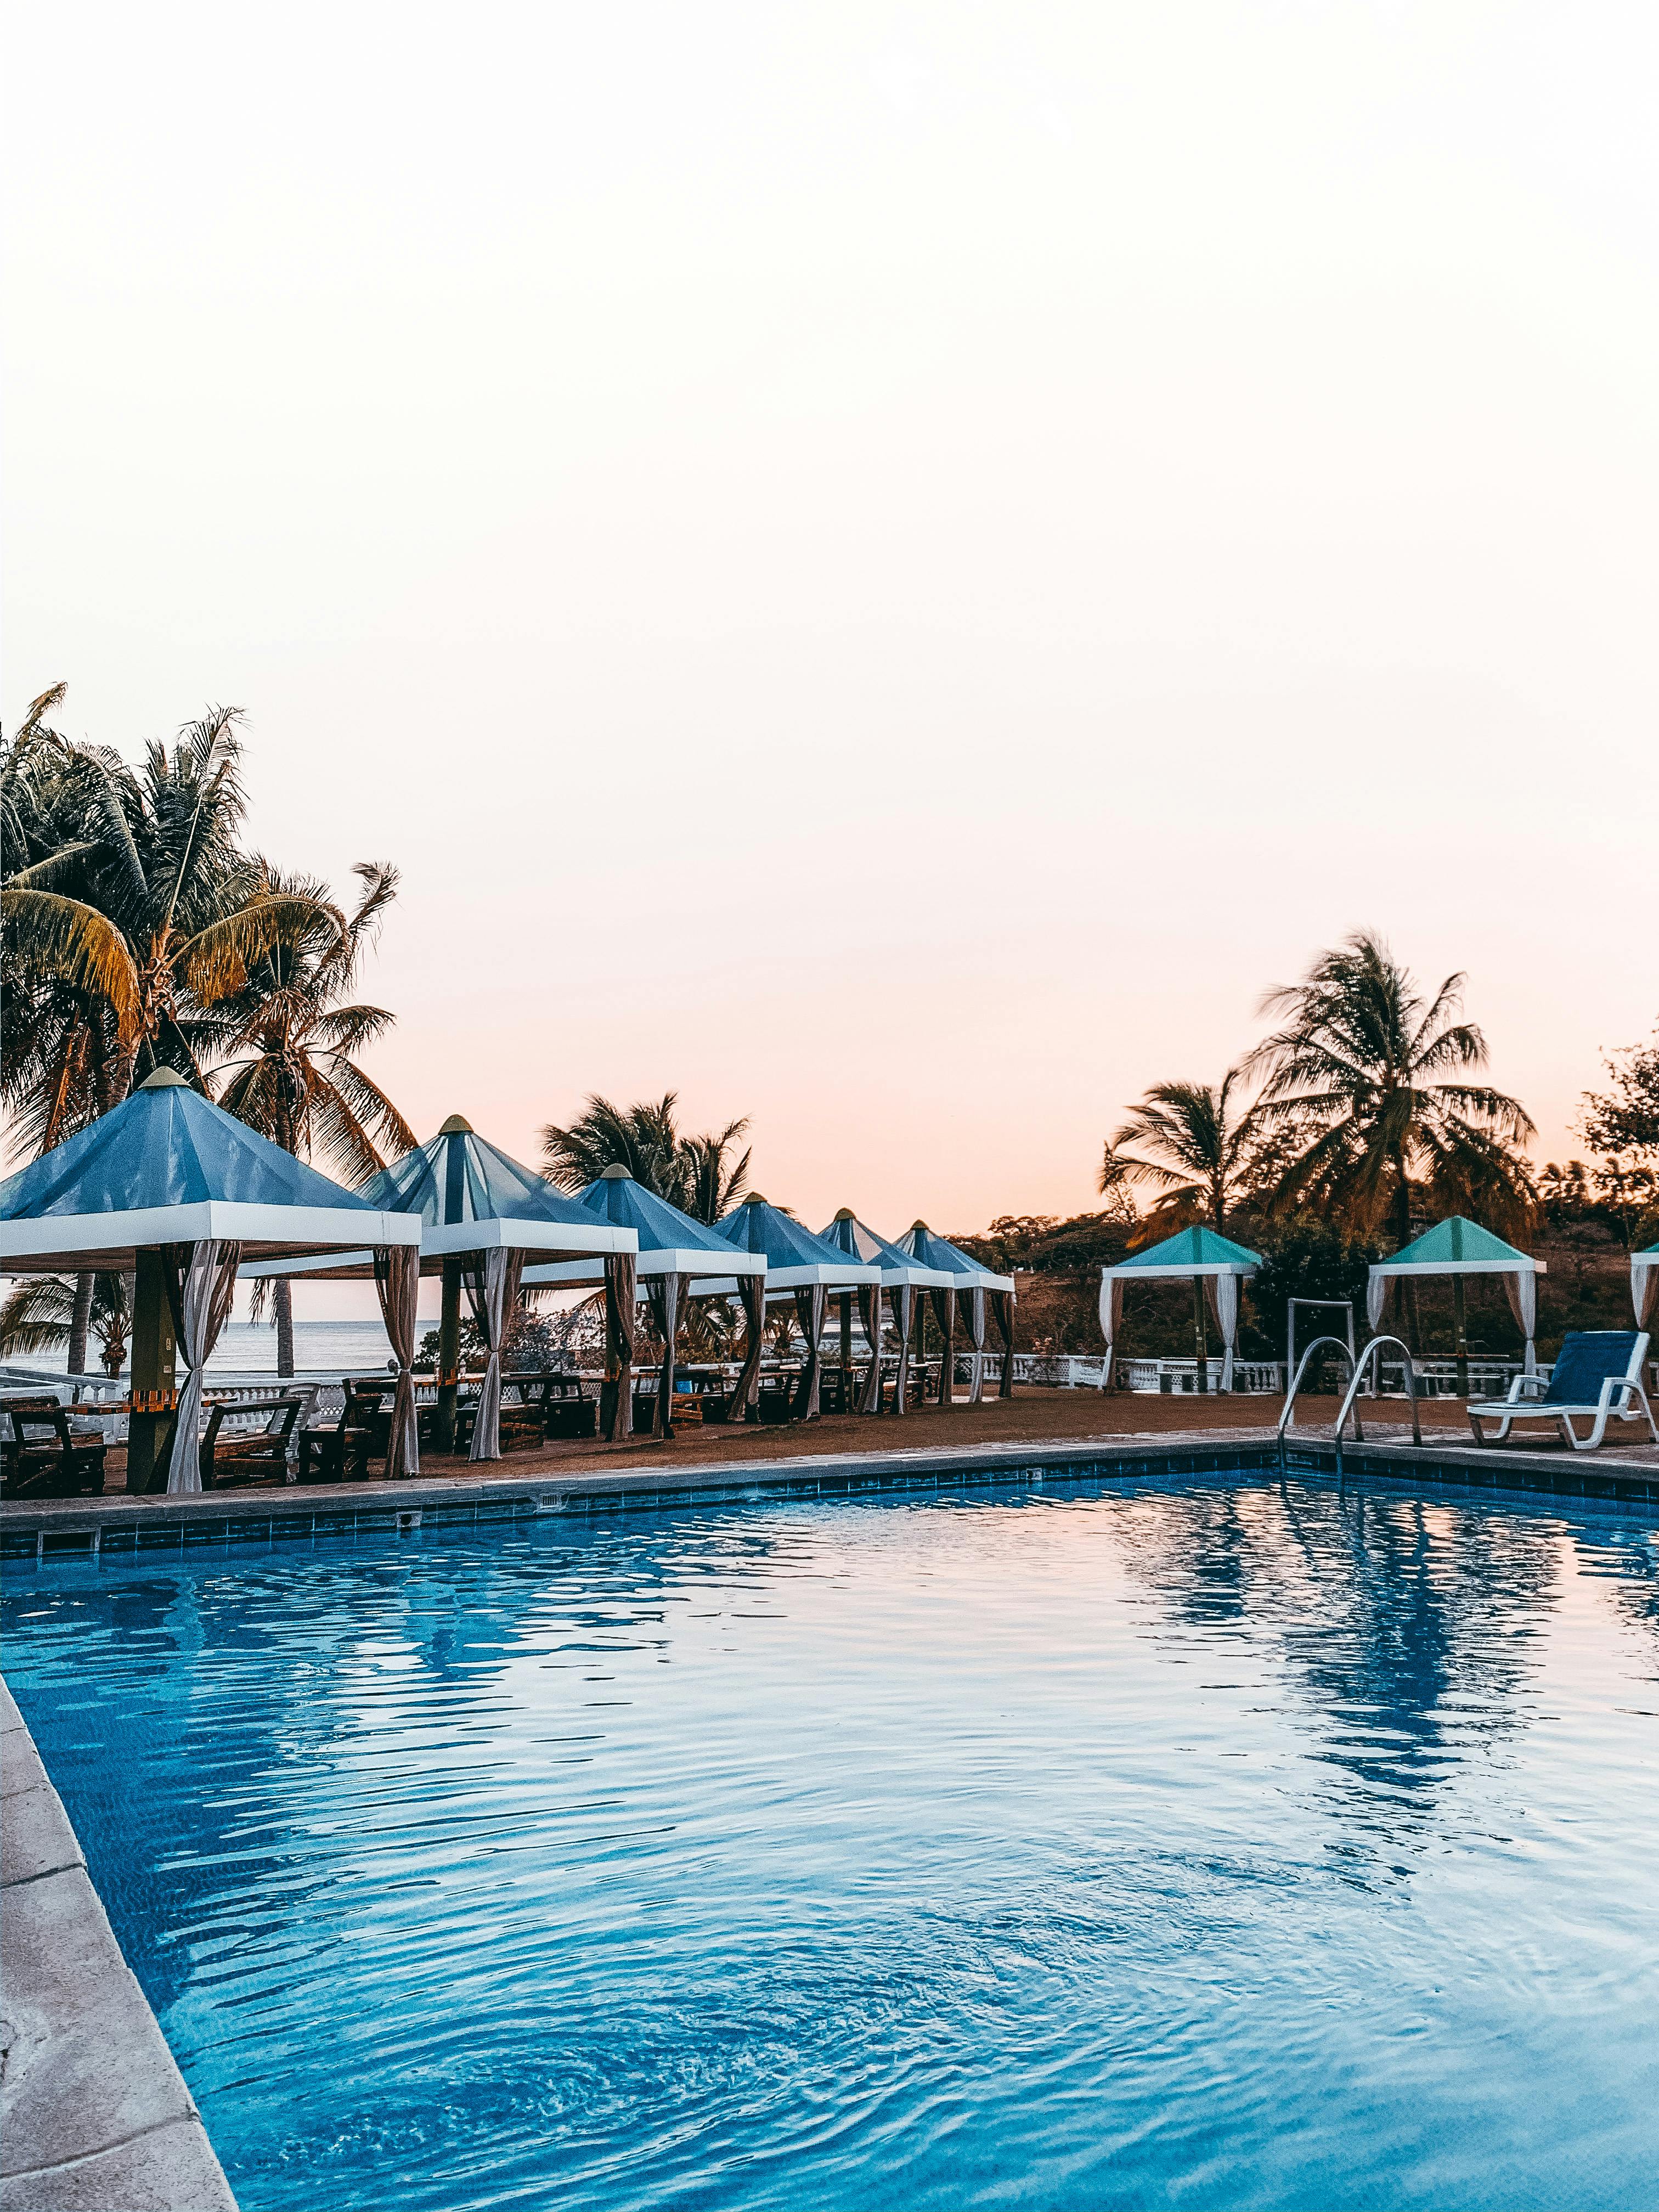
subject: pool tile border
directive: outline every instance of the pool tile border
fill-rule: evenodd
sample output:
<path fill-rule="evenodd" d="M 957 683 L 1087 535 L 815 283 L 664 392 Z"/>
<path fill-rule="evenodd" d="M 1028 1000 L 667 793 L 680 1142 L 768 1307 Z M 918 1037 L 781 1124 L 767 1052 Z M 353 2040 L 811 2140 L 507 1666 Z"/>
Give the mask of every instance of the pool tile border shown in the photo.
<path fill-rule="evenodd" d="M 235 2200 L 156 2019 L 124 1958 L 88 1871 L 80 1844 L 10 1692 L 0 1682 L 0 2000 L 5 2019 L 4 2069 L 0 2082 L 0 2212 L 236 2212 Z"/>
<path fill-rule="evenodd" d="M 1275 1440 L 1260 1429 L 1024 1447 L 1002 1446 L 699 1465 L 676 1472 L 641 1469 L 439 1480 L 351 1486 L 323 1499 L 299 1488 L 134 1501 L 125 1498 L 0 1505 L 0 1559 L 21 1561 L 194 1549 L 244 1542 L 301 1542 L 325 1538 L 406 1535 L 425 1529 L 506 1523 L 555 1512 L 574 1515 L 735 1505 L 805 1497 L 846 1498 L 989 1486 L 1040 1486 L 1045 1480 L 1129 1480 L 1276 1469 L 1280 1464 Z M 1314 1437 L 1287 1439 L 1285 1471 L 1301 1477 L 1362 1480 L 1429 1494 L 1475 1496 L 1534 1506 L 1548 1498 L 1582 1510 L 1647 1512 L 1659 1508 L 1659 1457 L 1589 1462 L 1573 1455 L 1377 1443 L 1346 1446 L 1340 1460 L 1331 1443 Z"/>

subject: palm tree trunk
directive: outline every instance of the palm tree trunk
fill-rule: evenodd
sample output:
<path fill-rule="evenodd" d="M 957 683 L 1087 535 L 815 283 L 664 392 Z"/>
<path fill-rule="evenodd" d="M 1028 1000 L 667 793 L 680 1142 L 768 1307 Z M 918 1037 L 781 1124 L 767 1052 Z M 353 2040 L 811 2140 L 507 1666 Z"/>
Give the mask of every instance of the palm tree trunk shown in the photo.
<path fill-rule="evenodd" d="M 82 1374 L 88 1371 L 88 1345 L 94 1281 L 94 1274 L 88 1273 L 77 1276 L 70 1322 L 68 1352 L 68 1371 L 71 1374 Z"/>
<path fill-rule="evenodd" d="M 276 1370 L 279 1378 L 290 1379 L 295 1372 L 295 1351 L 291 1280 L 279 1276 L 274 1282 L 275 1314 L 276 1334 Z"/>

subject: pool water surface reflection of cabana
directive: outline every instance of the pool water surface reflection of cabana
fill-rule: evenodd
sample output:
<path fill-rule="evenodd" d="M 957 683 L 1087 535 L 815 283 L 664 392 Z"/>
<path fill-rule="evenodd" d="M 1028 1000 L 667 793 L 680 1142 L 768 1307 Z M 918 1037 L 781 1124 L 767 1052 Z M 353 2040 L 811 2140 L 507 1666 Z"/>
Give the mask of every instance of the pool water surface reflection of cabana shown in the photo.
<path fill-rule="evenodd" d="M 488 1351 L 469 1450 L 474 1462 L 500 1459 L 501 1348 L 519 1296 L 526 1260 L 554 1255 L 593 1260 L 606 1276 L 629 1274 L 638 1241 L 630 1231 L 600 1223 L 585 1208 L 477 1133 L 461 1115 L 447 1119 L 436 1136 L 377 1173 L 358 1194 L 366 1203 L 410 1217 L 419 1224 L 421 1273 L 442 1279 L 434 1444 L 441 1452 L 453 1450 L 459 1399 L 460 1302 L 463 1288 Z M 360 1251 L 318 1262 L 258 1263 L 243 1268 L 245 1275 L 343 1279 L 372 1273 L 372 1255 Z"/>
<path fill-rule="evenodd" d="M 795 1316 L 806 1345 L 805 1364 L 791 1416 L 799 1420 L 816 1419 L 820 1412 L 821 1345 L 829 1296 L 836 1291 L 848 1302 L 862 1289 L 879 1294 L 880 1271 L 874 1264 L 855 1260 L 759 1195 L 750 1195 L 716 1224 L 716 1234 L 740 1250 L 763 1255 L 766 1260 L 765 1296 L 769 1304 L 793 1297 Z"/>
<path fill-rule="evenodd" d="M 647 1300 L 665 1351 L 653 1419 L 653 1436 L 670 1437 L 677 1340 L 689 1297 L 737 1295 L 742 1303 L 746 1325 L 745 1357 L 731 1410 L 745 1410 L 757 1396 L 763 1344 L 765 1257 L 737 1251 L 711 1227 L 693 1218 L 635 1180 L 625 1167 L 613 1164 L 576 1195 L 575 1203 L 602 1220 L 637 1235 L 637 1293 Z M 632 1380 L 635 1346 L 635 1299 L 614 1293 L 606 1278 L 605 1432 L 613 1438 L 633 1434 Z M 529 1287 L 580 1288 L 599 1282 L 598 1268 L 580 1263 L 554 1263 L 525 1269 L 523 1281 Z"/>
<path fill-rule="evenodd" d="M 917 1291 L 951 1288 L 952 1277 L 941 1268 L 927 1266 L 868 1227 L 848 1208 L 842 1208 L 821 1233 L 824 1241 L 855 1260 L 877 1267 L 879 1284 L 855 1291 L 860 1321 L 871 1352 L 869 1367 L 856 1410 L 866 1415 L 881 1412 L 881 1301 L 884 1291 L 898 1338 L 898 1370 L 891 1411 L 896 1416 L 906 1413 L 915 1295 Z M 843 1363 L 850 1361 L 850 1308 L 842 1298 Z"/>
<path fill-rule="evenodd" d="M 248 1257 L 271 1261 L 357 1249 L 375 1279 L 387 1332 L 399 1361 L 388 1471 L 412 1474 L 418 1470 L 412 1368 L 420 1229 L 417 1222 L 366 1203 L 219 1109 L 167 1068 L 153 1074 L 123 1103 L 0 1185 L 0 1274 L 113 1273 L 134 1277 L 127 1484 L 130 1492 L 195 1493 L 202 1487 L 198 1451 L 206 1365 L 230 1312 L 239 1268 Z M 179 1355 L 186 1370 L 182 1388 L 176 1387 Z"/>
<path fill-rule="evenodd" d="M 1014 1278 L 991 1271 L 947 1240 L 935 1235 L 920 1218 L 896 1243 L 918 1262 L 945 1273 L 950 1279 L 949 1288 L 932 1290 L 930 1300 L 944 1345 L 940 1405 L 948 1407 L 952 1397 L 954 1324 L 959 1299 L 972 1346 L 972 1374 L 969 1403 L 981 1402 L 988 1295 L 1005 1349 L 999 1395 L 1012 1395 Z"/>
<path fill-rule="evenodd" d="M 1367 1316 L 1373 1333 L 1380 1327 L 1390 1285 L 1434 1276 L 1452 1277 L 1455 1346 L 1461 1395 L 1467 1395 L 1468 1351 L 1463 1278 L 1474 1275 L 1495 1275 L 1502 1280 L 1513 1314 L 1524 1338 L 1524 1372 L 1535 1373 L 1536 1279 L 1547 1267 L 1472 1221 L 1455 1215 L 1440 1222 L 1389 1258 L 1370 1267 L 1367 1291 Z"/>
<path fill-rule="evenodd" d="M 1190 1279 L 1194 1281 L 1195 1356 L 1199 1389 L 1204 1389 L 1203 1310 L 1206 1296 L 1224 1345 L 1219 1390 L 1230 1393 L 1233 1386 L 1241 1286 L 1261 1268 L 1261 1255 L 1231 1241 L 1209 1226 L 1196 1224 L 1103 1271 L 1099 1307 L 1101 1328 L 1107 1345 L 1101 1388 L 1112 1388 L 1115 1351 L 1120 1336 L 1125 1291 L 1133 1283 L 1167 1279 Z"/>

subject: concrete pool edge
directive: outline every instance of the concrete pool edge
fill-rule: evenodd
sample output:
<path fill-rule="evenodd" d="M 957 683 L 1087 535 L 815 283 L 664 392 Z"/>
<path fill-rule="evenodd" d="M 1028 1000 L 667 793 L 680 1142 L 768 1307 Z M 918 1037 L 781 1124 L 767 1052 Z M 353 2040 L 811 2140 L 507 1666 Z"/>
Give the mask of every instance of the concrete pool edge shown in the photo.
<path fill-rule="evenodd" d="M 3 2072 L 0 2074 L 0 2206 L 3 2212 L 236 2212 L 236 2203 L 161 2027 L 120 1950 L 71 1825 L 9 1690 L 0 1681 L 0 2007 L 4 2024 Z"/>
<path fill-rule="evenodd" d="M 149 1498 L 121 1498 L 0 1504 L 0 1558 L 13 1561 L 186 1548 L 192 1544 L 289 1540 L 348 1534 L 395 1534 L 561 1514 L 670 1510 L 704 1504 L 759 1503 L 792 1497 L 868 1497 L 948 1488 L 1039 1484 L 1045 1474 L 1109 1479 L 1271 1471 L 1279 1464 L 1272 1431 L 1244 1428 L 1102 1439 L 838 1455 L 657 1468 L 512 1474 L 447 1476 L 307 1488 L 294 1486 Z M 1659 1458 L 1595 1455 L 1379 1440 L 1345 1445 L 1340 1468 L 1329 1440 L 1307 1435 L 1286 1439 L 1286 1471 L 1300 1476 L 1366 1478 L 1405 1488 L 1534 1504 L 1546 1500 L 1601 1512 L 1659 1509 Z"/>

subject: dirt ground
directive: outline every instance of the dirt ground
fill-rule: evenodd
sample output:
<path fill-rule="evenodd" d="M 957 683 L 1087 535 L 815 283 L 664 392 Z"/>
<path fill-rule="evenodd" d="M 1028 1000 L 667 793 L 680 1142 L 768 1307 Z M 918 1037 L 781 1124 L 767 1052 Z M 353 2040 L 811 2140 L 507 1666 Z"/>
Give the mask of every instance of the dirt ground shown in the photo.
<path fill-rule="evenodd" d="M 803 1425 L 685 1425 L 666 1443 L 643 1438 L 613 1446 L 599 1442 L 562 1443 L 512 1452 L 489 1473 L 535 1473 L 604 1463 L 617 1467 L 774 1460 L 788 1457 L 1076 1441 L 1225 1431 L 1273 1431 L 1282 1401 L 1276 1396 L 1167 1396 L 1025 1388 L 1008 1401 L 988 1399 L 977 1408 L 961 1401 L 945 1412 L 933 1406 L 899 1419 L 836 1416 Z M 1462 1403 L 1444 1400 L 1423 1407 L 1424 1425 L 1468 1433 Z M 1299 1399 L 1297 1425 L 1332 1425 L 1337 1414 L 1337 1400 Z M 422 1473 L 448 1475 L 469 1472 L 470 1462 L 422 1454 Z M 1389 1401 L 1380 1419 L 1389 1426 L 1408 1419 L 1405 1407 Z"/>

